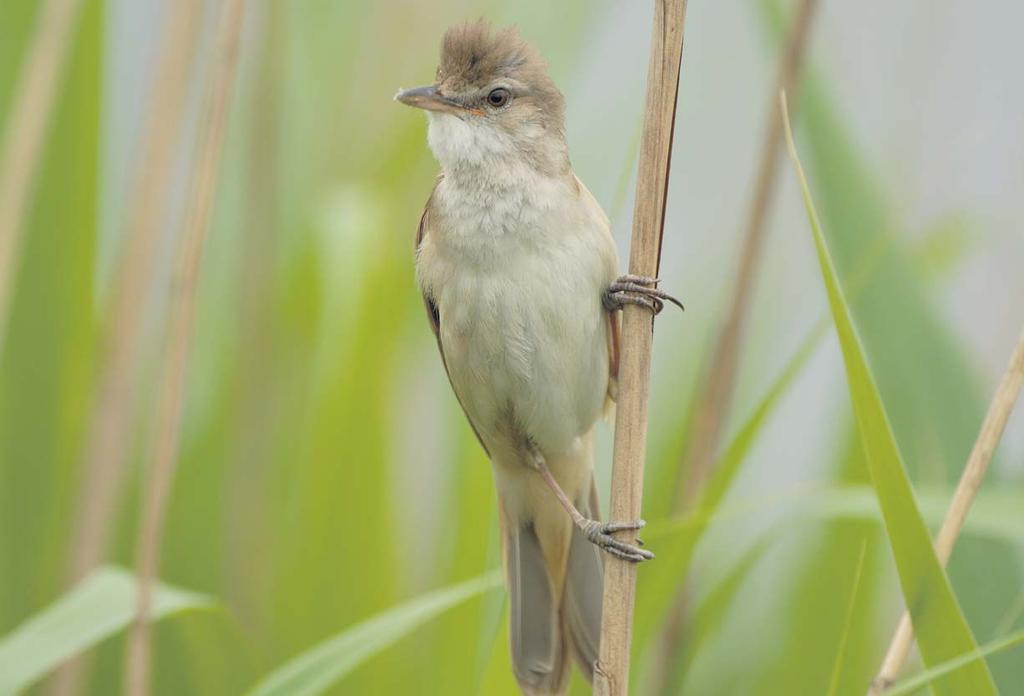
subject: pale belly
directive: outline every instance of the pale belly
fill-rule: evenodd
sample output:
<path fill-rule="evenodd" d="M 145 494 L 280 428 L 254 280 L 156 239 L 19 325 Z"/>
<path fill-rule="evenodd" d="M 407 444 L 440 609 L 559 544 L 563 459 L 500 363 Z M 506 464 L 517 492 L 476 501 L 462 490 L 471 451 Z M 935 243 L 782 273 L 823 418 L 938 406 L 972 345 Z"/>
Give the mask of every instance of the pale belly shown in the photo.
<path fill-rule="evenodd" d="M 608 389 L 608 350 L 607 319 L 600 300 L 607 273 L 592 246 L 581 245 L 541 256 L 513 254 L 499 267 L 475 273 L 464 266 L 435 291 L 445 356 L 453 386 L 475 427 L 491 447 L 517 446 L 516 439 L 529 438 L 547 457 L 567 453 L 579 446 L 579 440 L 600 416 Z"/>

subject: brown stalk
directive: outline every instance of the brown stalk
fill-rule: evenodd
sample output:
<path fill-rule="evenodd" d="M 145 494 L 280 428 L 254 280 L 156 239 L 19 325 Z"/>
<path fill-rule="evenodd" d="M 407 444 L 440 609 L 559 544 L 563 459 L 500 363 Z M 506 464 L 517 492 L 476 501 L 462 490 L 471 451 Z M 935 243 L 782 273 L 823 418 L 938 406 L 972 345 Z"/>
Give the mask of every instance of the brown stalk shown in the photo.
<path fill-rule="evenodd" d="M 778 163 L 783 139 L 783 122 L 775 97 L 782 89 L 795 96 L 803 63 L 817 0 L 801 0 L 785 39 L 766 116 L 766 127 L 758 161 L 756 182 L 749 208 L 739 263 L 728 315 L 718 334 L 701 390 L 680 468 L 680 484 L 677 489 L 674 510 L 678 514 L 694 503 L 713 466 L 722 434 L 722 428 L 731 403 L 740 347 L 765 233 L 765 224 L 777 182 Z M 684 585 L 666 623 L 654 669 L 654 682 L 664 687 L 670 676 L 670 660 L 679 652 L 685 626 L 686 600 Z M 683 471 L 688 475 L 683 483 Z"/>
<path fill-rule="evenodd" d="M 187 95 L 187 74 L 196 43 L 199 12 L 198 0 L 180 0 L 171 6 L 152 88 L 132 190 L 127 198 L 126 247 L 120 254 L 112 294 L 112 306 L 98 379 L 97 395 L 84 456 L 68 566 L 69 584 L 77 582 L 104 559 L 116 510 L 124 484 L 126 462 L 132 441 L 129 430 L 133 401 L 136 396 L 140 371 L 142 309 L 152 275 L 155 249 L 170 196 L 174 156 Z M 79 693 L 85 663 L 77 660 L 66 665 L 57 674 L 50 694 L 57 696 Z"/>
<path fill-rule="evenodd" d="M 254 630 L 259 612 L 254 610 L 268 594 L 268 558 L 263 548 L 270 532 L 264 511 L 275 411 L 278 404 L 273 355 L 273 325 L 266 308 L 273 306 L 272 280 L 277 245 L 275 236 L 277 212 L 275 190 L 279 158 L 277 137 L 280 114 L 280 69 L 283 39 L 282 22 L 283 6 L 275 0 L 260 0 L 249 4 L 247 44 L 257 78 L 249 87 L 252 91 L 245 103 L 249 110 L 248 123 L 249 135 L 245 181 L 248 201 L 243 220 L 246 237 L 243 254 L 238 330 L 244 349 L 238 363 L 237 399 L 241 406 L 234 426 L 236 434 L 228 466 L 228 549 L 223 565 L 228 586 L 233 589 L 232 604 L 244 630 Z"/>
<path fill-rule="evenodd" d="M 196 157 L 194 162 L 177 266 L 173 280 L 170 315 L 168 320 L 165 358 L 160 386 L 156 425 L 142 508 L 143 515 L 136 546 L 136 565 L 138 580 L 137 607 L 125 661 L 125 692 L 132 696 L 141 696 L 148 692 L 151 657 L 151 640 L 148 624 L 166 509 L 180 448 L 180 428 L 196 294 L 201 257 L 214 201 L 232 91 L 237 69 L 239 46 L 245 0 L 224 0 L 216 29 L 212 71 L 200 119 Z"/>
<path fill-rule="evenodd" d="M 77 581 L 103 560 L 116 506 L 123 484 L 125 463 L 132 442 L 128 428 L 138 381 L 142 309 L 152 275 L 156 245 L 169 202 L 174 159 L 188 90 L 188 70 L 196 43 L 199 12 L 199 0 L 179 0 L 171 5 L 158 66 L 155 74 L 133 186 L 127 199 L 126 246 L 119 258 L 113 289 L 109 332 L 102 359 L 97 396 L 83 467 L 70 565 L 71 581 Z"/>
<path fill-rule="evenodd" d="M 727 317 L 719 332 L 705 379 L 683 461 L 688 471 L 687 483 L 677 489 L 676 512 L 682 511 L 694 500 L 712 468 L 719 444 L 722 428 L 731 403 L 741 341 L 765 234 L 765 224 L 777 182 L 778 161 L 782 144 L 783 126 L 776 96 L 782 89 L 795 98 L 813 16 L 819 0 L 801 0 L 786 37 L 767 111 L 767 124 L 760 152 L 755 189 L 750 203 L 736 279 Z"/>
<path fill-rule="evenodd" d="M 650 277 L 657 276 L 660 258 L 683 44 L 686 0 L 656 0 L 648 76 L 644 127 L 641 142 L 629 268 L 630 273 Z M 621 359 L 619 369 L 619 393 L 615 428 L 610 517 L 616 520 L 632 520 L 640 518 L 646 437 L 653 321 L 650 312 L 638 306 L 628 305 L 623 310 Z M 599 658 L 594 670 L 594 693 L 603 696 L 625 696 L 629 686 L 629 661 L 636 578 L 636 565 L 616 558 L 607 558 L 605 570 L 601 640 Z"/>
<path fill-rule="evenodd" d="M 29 42 L 23 65 L 14 89 L 0 156 L 0 353 L 4 346 L 11 296 L 15 281 L 26 212 L 40 160 L 54 100 L 71 40 L 71 34 L 81 9 L 81 0 L 47 0 L 38 12 L 34 34 Z"/>
<path fill-rule="evenodd" d="M 958 537 L 984 478 L 987 469 L 1024 382 L 1024 331 L 1022 331 L 1010 360 L 1008 367 L 997 388 L 967 462 L 935 542 L 936 555 L 943 566 L 948 562 Z M 894 683 L 909 654 L 913 638 L 913 627 L 908 613 L 904 611 L 877 676 L 868 692 L 869 696 L 878 696 Z"/>

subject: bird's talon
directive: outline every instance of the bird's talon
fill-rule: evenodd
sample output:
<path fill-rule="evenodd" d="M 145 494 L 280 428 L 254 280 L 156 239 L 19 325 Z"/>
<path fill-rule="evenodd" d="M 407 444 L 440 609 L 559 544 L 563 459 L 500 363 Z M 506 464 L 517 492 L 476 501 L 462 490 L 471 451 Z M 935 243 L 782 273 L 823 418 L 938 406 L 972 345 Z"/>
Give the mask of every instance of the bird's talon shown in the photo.
<path fill-rule="evenodd" d="M 639 284 L 648 287 L 656 287 L 661 282 L 661 278 L 652 278 L 631 274 L 625 274 L 619 278 L 617 282 L 622 282 Z"/>
<path fill-rule="evenodd" d="M 600 531 L 605 534 L 611 534 L 619 531 L 636 530 L 642 529 L 646 525 L 646 521 L 642 519 L 629 522 L 609 522 L 600 525 Z"/>
<path fill-rule="evenodd" d="M 635 531 L 645 526 L 645 520 L 640 520 L 629 522 L 614 522 L 602 523 L 595 520 L 587 520 L 581 527 L 587 540 L 615 557 L 632 562 L 640 562 L 655 558 L 654 553 L 641 548 L 643 541 L 637 540 L 637 544 L 628 543 L 614 538 L 612 534 L 619 531 Z"/>
<path fill-rule="evenodd" d="M 664 301 L 668 301 L 685 310 L 681 302 L 669 294 L 657 289 L 660 279 L 639 276 L 627 274 L 619 278 L 611 284 L 605 292 L 602 299 L 604 305 L 608 311 L 614 311 L 620 309 L 626 304 L 635 304 L 646 308 L 656 315 L 663 309 Z"/>

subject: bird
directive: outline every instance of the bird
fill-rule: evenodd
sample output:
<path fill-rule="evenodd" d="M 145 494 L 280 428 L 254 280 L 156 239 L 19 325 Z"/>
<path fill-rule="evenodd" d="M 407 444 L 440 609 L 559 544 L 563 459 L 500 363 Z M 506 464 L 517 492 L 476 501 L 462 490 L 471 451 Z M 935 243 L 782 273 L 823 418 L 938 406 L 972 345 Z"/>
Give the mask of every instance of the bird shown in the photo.
<path fill-rule="evenodd" d="M 565 101 L 539 52 L 512 27 L 496 30 L 484 19 L 454 25 L 444 33 L 435 80 L 428 86 L 399 90 L 394 99 L 427 112 L 427 142 L 441 169 L 414 236 L 417 282 L 451 387 L 490 462 L 496 483 L 510 612 L 510 647 L 514 675 L 524 695 L 563 694 L 573 658 L 589 681 L 599 654 L 604 552 L 630 563 L 653 559 L 651 551 L 612 535 L 624 531 L 635 535 L 643 520 L 600 523 L 593 467 L 595 424 L 613 408 L 619 358 L 618 311 L 629 302 L 658 313 L 666 302 L 679 301 L 657 288 L 657 279 L 618 274 L 618 256 L 607 216 L 571 168 L 565 129 Z"/>

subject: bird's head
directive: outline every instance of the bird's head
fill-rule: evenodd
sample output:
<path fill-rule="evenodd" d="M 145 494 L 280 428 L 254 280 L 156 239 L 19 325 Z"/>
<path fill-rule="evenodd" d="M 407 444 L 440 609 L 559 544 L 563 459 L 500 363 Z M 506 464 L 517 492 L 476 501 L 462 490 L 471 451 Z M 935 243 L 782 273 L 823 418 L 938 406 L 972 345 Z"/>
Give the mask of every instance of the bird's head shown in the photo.
<path fill-rule="evenodd" d="M 509 165 L 515 162 L 522 162 L 545 174 L 555 175 L 569 170 L 564 131 L 564 98 L 547 73 L 545 63 L 535 48 L 523 40 L 514 26 L 494 32 L 485 19 L 452 26 L 442 40 L 441 58 L 434 83 L 428 86 L 398 91 L 396 101 L 426 110 L 429 120 L 428 141 L 434 153 L 444 169 L 472 168 Z"/>

